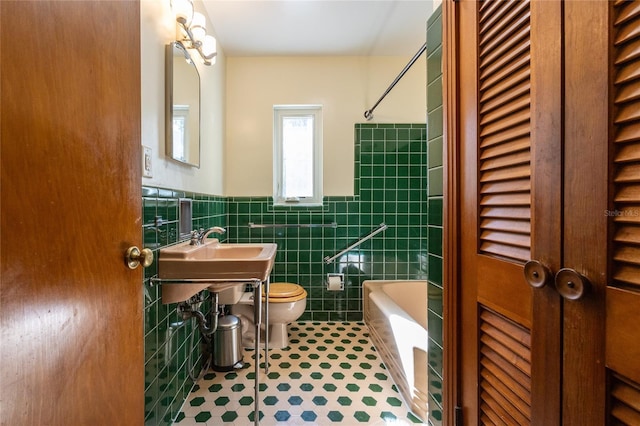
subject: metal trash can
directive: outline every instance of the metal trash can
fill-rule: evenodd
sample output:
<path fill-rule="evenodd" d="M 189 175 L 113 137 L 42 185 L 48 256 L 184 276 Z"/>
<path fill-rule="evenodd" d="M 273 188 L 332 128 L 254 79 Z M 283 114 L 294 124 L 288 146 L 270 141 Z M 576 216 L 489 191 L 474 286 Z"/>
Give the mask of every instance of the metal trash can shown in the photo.
<path fill-rule="evenodd" d="M 218 325 L 213 338 L 213 357 L 212 368 L 217 371 L 229 371 L 243 367 L 243 360 L 241 325 L 239 318 L 233 315 L 219 316 Z"/>

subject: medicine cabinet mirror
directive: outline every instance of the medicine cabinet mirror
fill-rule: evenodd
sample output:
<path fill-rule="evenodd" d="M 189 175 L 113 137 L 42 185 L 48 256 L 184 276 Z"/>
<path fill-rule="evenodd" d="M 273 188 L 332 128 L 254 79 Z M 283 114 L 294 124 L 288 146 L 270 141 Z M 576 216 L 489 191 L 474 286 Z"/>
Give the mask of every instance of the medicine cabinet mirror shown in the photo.
<path fill-rule="evenodd" d="M 177 42 L 173 42 L 166 46 L 166 62 L 165 71 L 166 93 L 166 154 L 174 160 L 196 167 L 200 167 L 200 76 L 193 60 L 183 45 Z"/>

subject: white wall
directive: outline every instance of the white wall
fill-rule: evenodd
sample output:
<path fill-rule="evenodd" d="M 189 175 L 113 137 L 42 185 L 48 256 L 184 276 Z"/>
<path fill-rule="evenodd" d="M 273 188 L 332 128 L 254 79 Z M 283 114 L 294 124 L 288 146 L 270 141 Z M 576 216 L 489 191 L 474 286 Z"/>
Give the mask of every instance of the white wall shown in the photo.
<path fill-rule="evenodd" d="M 228 196 L 272 196 L 272 152 L 273 104 L 322 104 L 324 129 L 323 146 L 324 176 L 323 189 L 326 196 L 353 196 L 354 162 L 354 124 L 364 122 L 364 111 L 370 109 L 411 58 L 404 57 L 228 57 L 227 61 L 226 146 L 226 165 L 224 194 Z M 423 55 L 412 67 L 375 110 L 372 123 L 426 123 L 426 59 Z"/>
<path fill-rule="evenodd" d="M 142 184 L 216 195 L 223 195 L 224 158 L 225 66 L 225 56 L 219 45 L 217 63 L 211 66 L 204 66 L 196 55 L 196 63 L 200 73 L 202 94 L 201 109 L 201 165 L 199 169 L 181 164 L 170 159 L 165 154 L 165 82 L 164 78 L 165 60 L 165 45 L 175 40 L 175 23 L 169 0 L 141 0 L 141 70 L 142 92 L 142 144 L 152 148 L 152 156 L 153 178 L 142 178 Z M 196 1 L 196 10 L 208 16 L 201 2 Z M 216 35 L 208 21 L 208 33 Z"/>

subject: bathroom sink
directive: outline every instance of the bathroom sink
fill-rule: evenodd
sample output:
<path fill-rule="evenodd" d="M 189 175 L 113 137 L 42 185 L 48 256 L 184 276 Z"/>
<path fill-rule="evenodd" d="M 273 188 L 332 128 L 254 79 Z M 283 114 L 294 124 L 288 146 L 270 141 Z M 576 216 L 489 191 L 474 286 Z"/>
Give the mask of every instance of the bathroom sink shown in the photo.
<path fill-rule="evenodd" d="M 210 238 L 202 245 L 190 245 L 189 241 L 161 249 L 158 261 L 158 278 L 165 280 L 212 280 L 212 282 L 163 283 L 162 297 L 165 304 L 185 300 L 203 289 L 208 289 L 213 292 L 222 292 L 236 286 L 243 286 L 248 282 L 255 280 L 266 281 L 273 267 L 277 247 L 276 243 L 220 243 L 218 239 Z"/>
<path fill-rule="evenodd" d="M 272 268 L 275 257 L 277 245 L 273 243 L 258 244 L 252 243 L 242 244 L 221 243 L 216 239 L 210 239 L 202 245 L 190 245 L 188 241 L 177 245 L 161 249 L 159 259 L 159 279 L 211 279 L 215 280 L 234 279 L 244 279 L 248 280 L 257 279 L 263 281 L 267 279 Z"/>

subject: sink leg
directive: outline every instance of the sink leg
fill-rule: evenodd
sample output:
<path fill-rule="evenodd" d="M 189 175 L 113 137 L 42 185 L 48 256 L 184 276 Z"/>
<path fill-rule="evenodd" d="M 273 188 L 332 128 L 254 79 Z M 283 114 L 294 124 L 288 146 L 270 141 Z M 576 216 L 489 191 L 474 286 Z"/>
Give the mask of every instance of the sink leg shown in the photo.
<path fill-rule="evenodd" d="M 269 310 L 269 297 L 270 281 L 268 277 L 264 283 L 265 287 L 266 300 L 265 307 L 265 373 L 268 374 L 269 370 Z"/>
<path fill-rule="evenodd" d="M 259 365 L 260 361 L 260 337 L 261 315 L 261 283 L 258 283 L 254 288 L 254 313 L 255 335 L 255 345 L 254 349 L 255 355 L 255 375 L 254 384 L 255 388 L 254 403 L 254 425 L 259 426 L 259 375 L 260 369 Z"/>

